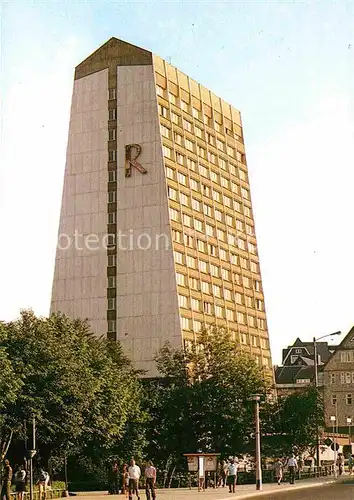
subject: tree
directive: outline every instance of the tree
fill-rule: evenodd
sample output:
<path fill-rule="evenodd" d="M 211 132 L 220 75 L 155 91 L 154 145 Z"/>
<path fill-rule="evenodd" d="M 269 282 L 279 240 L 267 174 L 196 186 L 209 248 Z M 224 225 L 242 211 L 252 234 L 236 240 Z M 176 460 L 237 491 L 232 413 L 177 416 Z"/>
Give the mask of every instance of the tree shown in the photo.
<path fill-rule="evenodd" d="M 46 318 L 38 318 L 30 311 L 23 311 L 19 320 L 14 322 L 1 324 L 0 335 L 0 348 L 6 351 L 7 359 L 11 361 L 11 379 L 21 381 L 21 387 L 17 389 L 16 396 L 7 401 L 6 407 L 0 408 L 1 414 L 19 443 L 24 437 L 24 421 L 29 419 L 34 415 L 37 421 L 37 440 L 40 460 L 47 461 L 52 454 L 58 456 L 68 453 L 84 462 L 102 463 L 109 456 L 116 453 L 138 429 L 143 438 L 135 441 L 136 451 L 141 453 L 144 435 L 142 428 L 147 416 L 140 409 L 141 385 L 131 363 L 123 353 L 121 346 L 93 336 L 86 321 L 73 320 L 61 314 L 56 314 Z"/>
<path fill-rule="evenodd" d="M 303 390 L 282 398 L 263 407 L 262 411 L 263 433 L 263 449 L 268 455 L 279 456 L 287 456 L 291 453 L 299 454 L 307 450 L 314 451 L 317 443 L 317 437 L 318 429 L 324 426 L 324 416 L 323 399 L 321 393 L 314 386 L 309 386 Z"/>
<path fill-rule="evenodd" d="M 252 394 L 257 393 L 267 396 L 270 389 L 270 379 L 250 355 L 242 352 L 240 347 L 226 330 L 216 327 L 205 329 L 198 335 L 196 344 L 187 352 L 173 349 L 167 344 L 157 353 L 156 360 L 158 369 L 165 377 L 164 383 L 154 381 L 148 389 L 149 407 L 151 422 L 149 434 L 152 438 L 148 452 L 161 463 L 166 454 L 175 464 L 183 459 L 182 454 L 199 450 L 220 452 L 226 455 L 246 452 L 254 430 L 253 415 L 253 406 L 249 399 Z"/>

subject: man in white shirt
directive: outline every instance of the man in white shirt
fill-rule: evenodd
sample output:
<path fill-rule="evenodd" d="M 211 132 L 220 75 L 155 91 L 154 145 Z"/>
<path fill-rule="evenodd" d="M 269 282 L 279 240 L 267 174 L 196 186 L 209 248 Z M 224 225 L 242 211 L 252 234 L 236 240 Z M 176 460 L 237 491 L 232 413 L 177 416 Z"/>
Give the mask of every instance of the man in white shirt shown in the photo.
<path fill-rule="evenodd" d="M 134 492 L 136 495 L 138 500 L 140 500 L 139 491 L 139 480 L 141 475 L 141 471 L 139 466 L 137 466 L 134 459 L 132 459 L 130 463 L 130 467 L 128 468 L 129 478 L 129 500 L 132 500 Z"/>
<path fill-rule="evenodd" d="M 156 468 L 154 467 L 152 462 L 149 462 L 149 465 L 146 467 L 145 472 L 146 490 L 146 494 L 147 500 L 150 500 L 152 495 L 152 499 L 155 500 L 156 498 L 156 492 L 155 488 L 156 482 Z M 150 492 L 151 490 L 151 494 L 150 496 Z"/>
<path fill-rule="evenodd" d="M 289 471 L 290 480 L 290 484 L 294 484 L 295 480 L 295 473 L 298 467 L 297 460 L 295 459 L 295 455 L 293 454 L 288 460 L 287 464 Z"/>
<path fill-rule="evenodd" d="M 227 483 L 229 487 L 229 492 L 231 493 L 235 493 L 235 488 L 237 480 L 237 464 L 235 460 L 231 459 L 227 471 Z"/>

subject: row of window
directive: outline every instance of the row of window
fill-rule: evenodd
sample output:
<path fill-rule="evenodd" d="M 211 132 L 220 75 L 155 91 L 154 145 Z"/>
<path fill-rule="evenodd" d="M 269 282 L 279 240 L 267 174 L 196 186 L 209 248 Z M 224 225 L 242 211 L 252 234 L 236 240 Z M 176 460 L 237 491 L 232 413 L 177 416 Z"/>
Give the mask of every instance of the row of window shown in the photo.
<path fill-rule="evenodd" d="M 228 145 L 223 141 L 215 137 L 209 133 L 204 134 L 204 131 L 195 125 L 194 130 L 195 135 L 200 138 L 205 140 L 211 145 L 218 149 L 218 150 L 228 154 L 230 156 L 235 157 L 238 162 L 244 163 L 245 159 L 244 154 L 237 150 Z M 166 137 L 168 139 L 173 140 L 177 144 L 183 146 L 184 144 L 187 150 L 194 151 L 195 149 L 192 142 L 186 138 L 184 139 L 182 135 L 177 132 L 172 132 L 170 128 L 164 125 L 160 126 L 162 136 Z M 183 127 L 187 130 L 192 133 L 193 129 L 192 127 L 192 123 L 186 120 L 183 120 Z M 205 149 L 201 148 L 202 152 L 199 156 L 205 157 Z M 198 148 L 200 146 L 197 146 L 197 151 L 199 151 Z"/>
<path fill-rule="evenodd" d="M 221 203 L 222 197 L 222 193 L 216 189 L 202 183 L 195 179 L 191 177 L 188 179 L 186 175 L 181 172 L 176 172 L 176 170 L 170 167 L 166 167 L 166 176 L 170 179 L 175 181 L 177 180 L 179 184 L 188 187 L 192 190 L 200 192 L 205 196 Z M 232 181 L 228 181 L 227 179 L 222 177 L 225 181 L 224 183 L 224 187 L 232 191 L 233 193 L 241 195 L 243 199 L 250 200 L 249 190 L 243 187 Z M 216 177 L 212 179 L 220 185 L 217 178 L 217 174 L 211 171 Z M 163 146 L 164 150 L 167 147 Z"/>
<path fill-rule="evenodd" d="M 219 122 L 202 113 L 202 112 L 185 101 L 182 99 L 178 102 L 182 110 L 187 113 L 192 114 L 193 117 L 203 122 L 204 117 L 204 123 L 218 132 L 222 134 L 224 133 L 222 123 L 219 123 L 223 120 L 221 118 Z M 171 110 L 170 113 L 170 117 L 171 121 L 177 125 L 182 126 L 187 130 L 193 134 L 193 130 L 192 123 L 188 120 L 184 119 L 178 114 Z M 159 110 L 159 114 L 168 120 L 169 114 L 168 108 L 161 104 L 158 105 Z M 225 127 L 226 134 L 237 139 L 238 141 L 243 142 L 241 135 L 232 132 L 231 128 Z M 198 125 L 195 125 L 194 133 L 196 135 L 200 134 L 199 137 L 203 137 L 203 133 L 202 128 L 198 127 Z M 170 102 L 177 106 L 177 101 L 176 97 L 170 94 Z"/>
<path fill-rule="evenodd" d="M 199 260 L 198 265 L 199 271 L 206 274 L 210 274 L 215 277 L 221 278 L 225 281 L 231 282 L 231 276 L 232 278 L 232 282 L 239 286 L 244 287 L 249 289 L 253 289 L 258 292 L 261 292 L 261 282 L 258 280 L 253 280 L 246 276 L 241 277 L 241 275 L 239 274 L 223 268 L 219 268 L 219 267 L 202 260 Z M 177 272 L 176 274 L 177 284 L 180 286 L 187 286 L 187 275 Z M 262 301 L 257 302 L 257 309 L 263 310 L 263 305 Z M 205 293 L 210 293 L 210 290 L 208 291 L 202 288 L 200 289 Z M 193 265 L 197 263 L 188 260 L 187 264 L 189 263 Z M 196 288 L 191 286 L 192 281 L 189 285 L 192 288 L 198 290 L 198 283 Z M 202 280 L 201 283 L 205 283 Z"/>
<path fill-rule="evenodd" d="M 179 305 L 181 308 L 190 309 L 194 311 L 204 312 L 206 314 L 213 314 L 217 317 L 221 318 L 225 318 L 231 321 L 235 321 L 235 311 L 218 305 L 214 305 L 210 302 L 195 298 L 190 298 L 184 295 L 178 295 Z M 245 324 L 245 317 L 244 313 L 238 312 L 237 315 L 237 322 L 241 324 Z M 221 297 L 221 287 L 213 286 L 213 295 L 217 297 Z M 253 307 L 253 297 L 245 296 L 250 307 Z M 235 296 L 239 295 L 241 297 L 236 297 L 239 304 L 243 304 L 244 297 L 240 294 L 235 294 Z M 249 326 L 255 326 L 254 322 L 255 318 L 252 317 L 252 324 L 249 324 Z M 262 302 L 258 299 L 256 299 L 256 303 Z M 217 288 L 220 290 L 214 292 L 215 288 Z"/>
<path fill-rule="evenodd" d="M 194 320 L 181 316 L 181 325 L 183 330 L 190 330 L 194 332 L 194 333 L 198 333 L 202 329 L 203 323 L 198 320 Z M 263 338 L 259 338 L 251 334 L 251 340 L 250 344 L 254 347 L 260 347 L 263 349 L 268 349 L 269 347 L 268 340 Z M 249 336 L 245 333 L 240 333 L 240 342 L 245 345 L 249 344 L 248 339 Z M 234 333 L 234 337 L 237 339 L 238 335 L 235 331 L 230 333 Z M 253 318 L 253 317 L 249 316 L 248 319 Z M 249 326 L 256 326 L 256 322 L 255 324 Z M 257 318 L 258 321 L 263 321 L 265 320 L 260 320 Z M 191 342 L 190 340 L 186 342 Z"/>
<path fill-rule="evenodd" d="M 353 399 L 353 395 L 350 393 L 345 395 L 345 400 L 347 405 L 352 405 Z M 338 399 L 337 395 L 335 394 L 333 394 L 331 398 L 331 402 L 333 406 L 337 405 Z"/>
<path fill-rule="evenodd" d="M 339 376 L 340 384 L 354 384 L 354 372 L 341 372 Z M 336 373 L 331 373 L 330 376 L 330 381 L 331 385 L 334 385 L 336 382 Z"/>
<path fill-rule="evenodd" d="M 350 363 L 354 362 L 354 352 L 352 351 L 342 351 L 340 354 L 340 359 L 342 363 Z"/>

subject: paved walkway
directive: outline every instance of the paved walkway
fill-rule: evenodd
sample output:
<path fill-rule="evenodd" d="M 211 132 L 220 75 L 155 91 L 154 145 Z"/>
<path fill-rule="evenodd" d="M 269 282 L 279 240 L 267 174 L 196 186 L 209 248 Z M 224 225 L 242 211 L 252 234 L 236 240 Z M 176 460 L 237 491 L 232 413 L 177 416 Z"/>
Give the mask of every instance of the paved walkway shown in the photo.
<path fill-rule="evenodd" d="M 227 500 L 232 498 L 241 499 L 251 498 L 263 494 L 269 494 L 273 492 L 283 492 L 297 490 L 330 484 L 336 481 L 330 476 L 325 478 L 316 478 L 298 481 L 293 486 L 286 482 L 280 485 L 274 484 L 264 484 L 262 492 L 256 491 L 255 485 L 237 485 L 235 494 L 230 494 L 227 488 L 209 489 L 203 492 L 199 492 L 195 489 L 190 490 L 182 488 L 178 489 L 165 489 L 157 490 L 157 499 L 168 500 Z M 93 492 L 91 493 L 79 493 L 80 500 L 100 500 L 107 499 L 108 494 L 101 492 Z M 122 495 L 113 495 L 108 497 L 115 500 L 126 498 Z M 145 491 L 141 490 L 140 499 L 145 500 Z"/>

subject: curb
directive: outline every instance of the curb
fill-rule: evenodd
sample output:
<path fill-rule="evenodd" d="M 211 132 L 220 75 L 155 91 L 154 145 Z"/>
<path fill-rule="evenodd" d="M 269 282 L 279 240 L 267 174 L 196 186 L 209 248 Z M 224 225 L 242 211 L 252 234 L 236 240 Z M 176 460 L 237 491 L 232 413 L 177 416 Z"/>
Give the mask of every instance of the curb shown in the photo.
<path fill-rule="evenodd" d="M 237 500 L 241 500 L 243 499 L 255 497 L 276 494 L 291 491 L 295 491 L 299 490 L 312 488 L 329 485 L 338 482 L 334 479 L 329 481 L 323 482 L 314 483 L 310 484 L 297 486 L 293 488 L 289 486 L 278 490 L 267 490 L 255 491 L 252 493 L 246 493 L 239 496 L 233 497 Z M 233 496 L 217 499 L 220 500 L 229 500 Z"/>

